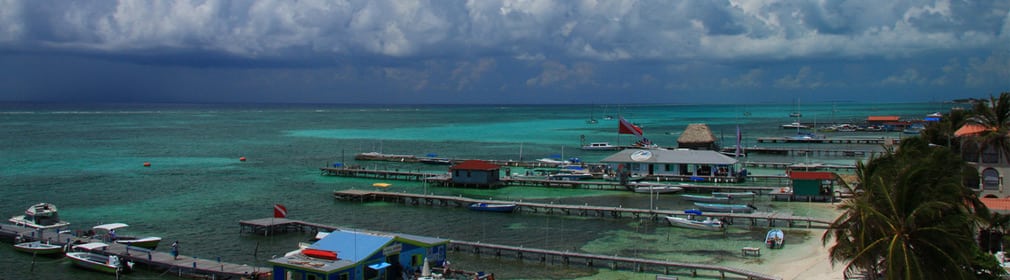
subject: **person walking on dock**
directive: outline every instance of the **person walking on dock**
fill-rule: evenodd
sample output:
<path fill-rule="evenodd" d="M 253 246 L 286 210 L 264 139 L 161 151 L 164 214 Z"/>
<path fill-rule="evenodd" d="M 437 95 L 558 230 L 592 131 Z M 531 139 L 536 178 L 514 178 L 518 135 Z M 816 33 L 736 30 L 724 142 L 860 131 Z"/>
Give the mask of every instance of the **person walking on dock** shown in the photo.
<path fill-rule="evenodd" d="M 179 251 L 179 246 L 178 241 L 174 241 L 171 246 L 171 255 L 172 255 L 174 260 L 176 260 L 178 259 Z"/>

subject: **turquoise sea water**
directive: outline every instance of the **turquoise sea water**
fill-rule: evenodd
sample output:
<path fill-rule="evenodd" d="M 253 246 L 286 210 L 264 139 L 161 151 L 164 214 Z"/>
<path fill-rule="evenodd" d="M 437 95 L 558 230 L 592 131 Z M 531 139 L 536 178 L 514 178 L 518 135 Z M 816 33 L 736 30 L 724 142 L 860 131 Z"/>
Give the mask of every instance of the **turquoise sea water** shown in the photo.
<path fill-rule="evenodd" d="M 603 115 L 621 116 L 644 127 L 646 137 L 663 146 L 675 145 L 677 136 L 690 123 L 707 123 L 718 138 L 733 141 L 737 124 L 743 130 L 745 146 L 756 145 L 755 137 L 794 135 L 795 131 L 779 129 L 779 125 L 794 121 L 788 117 L 795 105 L 543 106 L 358 106 L 336 105 L 96 105 L 0 104 L 0 157 L 0 185 L 5 189 L 0 197 L 0 215 L 14 216 L 36 202 L 56 203 L 63 218 L 81 230 L 100 223 L 119 222 L 130 223 L 130 234 L 163 236 L 165 242 L 180 241 L 182 254 L 261 266 L 267 258 L 293 250 L 308 235 L 290 234 L 267 237 L 238 233 L 238 221 L 271 216 L 273 203 L 285 204 L 291 218 L 348 227 L 541 248 L 737 266 L 762 272 L 760 264 L 739 257 L 739 247 L 759 246 L 767 228 L 734 227 L 726 234 L 692 231 L 650 221 L 533 215 L 491 215 L 453 208 L 416 207 L 384 203 L 361 204 L 333 201 L 331 191 L 351 188 L 369 189 L 374 180 L 320 176 L 318 168 L 337 162 L 392 169 L 444 172 L 445 166 L 378 162 L 353 162 L 353 155 L 362 152 L 423 155 L 433 152 L 443 157 L 530 160 L 558 154 L 594 162 L 610 153 L 579 151 L 581 137 L 588 142 L 631 143 L 634 139 L 616 134 L 617 120 L 603 120 Z M 609 191 L 513 187 L 494 190 L 426 188 L 438 194 L 648 208 L 648 195 Z M 869 115 L 899 115 L 910 119 L 949 109 L 936 104 L 803 104 L 803 123 L 858 122 Z M 562 267 L 459 253 L 448 256 L 458 267 L 493 272 L 500 278 L 591 278 L 600 271 L 577 266 Z M 107 275 L 80 270 L 61 259 L 39 260 L 32 269 L 30 257 L 7 247 L 0 250 L 0 267 L 10 279 L 109 279 Z M 758 200 L 758 207 L 830 219 L 834 213 L 821 207 Z M 746 160 L 763 161 L 822 162 L 851 164 L 858 158 L 846 157 L 803 158 L 756 156 Z M 662 196 L 654 203 L 659 208 L 683 209 L 689 206 L 674 196 Z M 420 182 L 392 182 L 391 191 L 422 192 L 425 188 Z M 124 279 L 164 279 L 173 277 L 148 270 L 129 274 Z M 904 137 L 899 132 L 875 133 L 836 134 L 861 137 Z M 651 279 L 652 274 L 623 273 L 627 279 Z M 764 254 L 765 259 L 789 253 L 789 248 Z M 590 114 L 600 123 L 586 124 Z M 776 170 L 754 170 L 759 173 L 782 173 Z"/>

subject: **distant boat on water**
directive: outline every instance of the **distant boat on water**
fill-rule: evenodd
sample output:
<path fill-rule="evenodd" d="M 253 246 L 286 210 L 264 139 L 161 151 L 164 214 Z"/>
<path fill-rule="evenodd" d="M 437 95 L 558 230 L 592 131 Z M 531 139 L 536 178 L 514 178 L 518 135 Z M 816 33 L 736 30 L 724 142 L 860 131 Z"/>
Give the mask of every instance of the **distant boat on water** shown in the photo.
<path fill-rule="evenodd" d="M 751 213 L 756 209 L 753 206 L 745 204 L 731 204 L 709 203 L 705 203 L 695 202 L 694 205 L 698 207 L 699 210 L 713 212 L 736 213 Z"/>
<path fill-rule="evenodd" d="M 468 205 L 468 209 L 476 211 L 494 212 L 509 213 L 514 211 L 517 206 L 511 203 L 473 203 Z"/>
<path fill-rule="evenodd" d="M 687 201 L 697 202 L 716 203 L 725 203 L 729 202 L 732 198 L 731 197 L 721 196 L 707 195 L 709 196 L 703 195 L 684 194 L 680 197 Z"/>

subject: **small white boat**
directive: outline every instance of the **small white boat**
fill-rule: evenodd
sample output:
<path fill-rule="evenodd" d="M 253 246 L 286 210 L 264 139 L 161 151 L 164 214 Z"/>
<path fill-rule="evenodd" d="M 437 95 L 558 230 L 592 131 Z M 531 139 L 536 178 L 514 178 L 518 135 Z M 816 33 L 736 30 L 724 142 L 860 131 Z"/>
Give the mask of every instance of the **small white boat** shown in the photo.
<path fill-rule="evenodd" d="M 785 124 L 781 125 L 781 128 L 786 129 L 805 129 L 810 127 L 808 126 L 798 122 L 793 122 L 789 124 Z"/>
<path fill-rule="evenodd" d="M 711 195 L 710 196 L 700 195 L 684 194 L 680 197 L 685 200 L 694 202 L 723 203 L 727 203 L 733 198 L 729 197 L 723 197 Z"/>
<path fill-rule="evenodd" d="M 63 253 L 63 246 L 41 242 L 42 241 L 35 241 L 31 242 L 16 243 L 14 246 L 17 251 L 39 255 L 55 255 Z"/>
<path fill-rule="evenodd" d="M 468 205 L 468 209 L 476 211 L 496 212 L 509 213 L 514 211 L 517 206 L 516 204 L 508 203 L 473 203 Z"/>
<path fill-rule="evenodd" d="M 683 191 L 683 188 L 667 184 L 656 183 L 648 182 L 635 182 L 629 184 L 628 183 L 629 187 L 634 187 L 634 192 L 639 193 L 651 193 L 660 194 L 671 193 L 675 193 Z"/>
<path fill-rule="evenodd" d="M 162 239 L 161 237 L 140 237 L 121 235 L 115 231 L 128 227 L 128 225 L 124 223 L 111 223 L 96 226 L 92 228 L 99 232 L 104 232 L 108 241 L 126 245 L 151 249 L 156 249 L 156 248 Z"/>
<path fill-rule="evenodd" d="M 34 205 L 33 205 L 26 210 L 24 215 L 15 216 L 9 219 L 9 221 L 17 225 L 40 229 L 59 228 L 69 226 L 70 222 L 61 221 L 58 215 L 58 211 L 55 205 L 48 203 L 39 203 Z"/>
<path fill-rule="evenodd" d="M 91 252 L 108 246 L 107 244 L 98 242 L 93 242 L 74 246 L 73 248 L 74 252 L 69 252 L 65 255 L 71 259 L 74 264 L 81 267 L 111 274 L 116 274 L 133 268 L 131 263 L 122 264 L 116 255 L 107 255 Z"/>
<path fill-rule="evenodd" d="M 725 229 L 724 224 L 720 220 L 711 218 L 712 217 L 706 217 L 705 220 L 697 220 L 686 218 L 671 216 L 667 216 L 666 218 L 672 226 L 695 229 L 715 231 L 721 231 Z"/>
<path fill-rule="evenodd" d="M 750 198 L 755 196 L 757 195 L 753 192 L 714 192 L 713 191 L 712 196 L 717 197 L 725 197 L 730 199 L 737 198 Z"/>
<path fill-rule="evenodd" d="M 703 203 L 695 202 L 694 205 L 698 207 L 699 210 L 713 212 L 736 213 L 752 213 L 755 209 L 755 207 L 750 205 L 744 204 L 730 204 L 708 203 Z"/>
<path fill-rule="evenodd" d="M 784 232 L 780 229 L 772 229 L 767 233 L 765 242 L 768 248 L 773 249 L 782 248 L 784 245 Z"/>
<path fill-rule="evenodd" d="M 595 142 L 587 145 L 582 146 L 581 148 L 582 150 L 597 151 L 607 151 L 618 150 L 621 148 L 618 146 L 612 145 L 608 142 Z"/>

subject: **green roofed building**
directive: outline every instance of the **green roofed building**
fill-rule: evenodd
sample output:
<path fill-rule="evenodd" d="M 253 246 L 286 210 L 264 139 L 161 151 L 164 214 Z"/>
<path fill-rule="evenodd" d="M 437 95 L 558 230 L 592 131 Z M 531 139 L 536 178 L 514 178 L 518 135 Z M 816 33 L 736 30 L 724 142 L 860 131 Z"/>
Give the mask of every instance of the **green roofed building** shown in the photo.
<path fill-rule="evenodd" d="M 341 230 L 336 230 L 304 249 L 292 252 L 280 257 L 267 261 L 273 266 L 273 280 L 340 280 L 363 279 L 402 279 L 406 275 L 413 276 L 414 272 L 422 269 L 425 258 L 436 265 L 445 262 L 448 240 L 435 238 L 411 235 Z"/>

